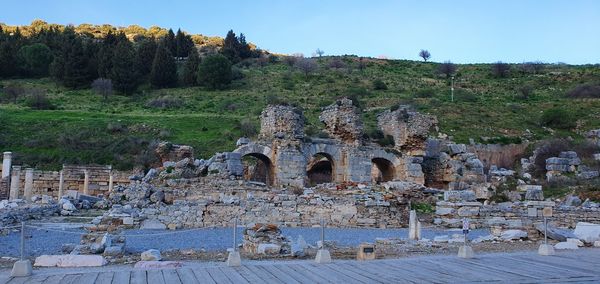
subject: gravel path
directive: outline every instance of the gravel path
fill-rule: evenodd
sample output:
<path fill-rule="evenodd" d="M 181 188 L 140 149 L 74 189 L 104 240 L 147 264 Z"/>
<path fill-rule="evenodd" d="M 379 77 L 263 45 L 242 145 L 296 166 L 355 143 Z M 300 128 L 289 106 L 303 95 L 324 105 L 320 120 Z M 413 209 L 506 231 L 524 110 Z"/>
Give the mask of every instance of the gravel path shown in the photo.
<path fill-rule="evenodd" d="M 153 248 L 161 250 L 174 249 L 204 249 L 208 251 L 224 250 L 232 246 L 232 239 L 233 233 L 231 228 L 203 228 L 177 231 L 159 230 L 127 230 L 123 233 L 127 235 L 126 248 L 127 252 L 139 252 Z M 78 244 L 84 229 L 71 228 L 59 231 L 53 226 L 51 230 L 26 228 L 25 256 L 37 256 L 43 254 L 60 254 L 62 244 L 72 243 Z M 340 246 L 356 246 L 362 242 L 374 242 L 376 238 L 407 238 L 409 229 L 335 228 L 330 228 L 325 230 L 325 239 L 334 241 Z M 0 236 L 0 256 L 7 256 L 18 257 L 20 233 L 14 232 L 4 236 Z M 282 228 L 283 234 L 296 240 L 301 234 L 308 244 L 315 244 L 320 238 L 320 228 Z M 437 235 L 445 235 L 460 234 L 461 230 L 447 230 L 423 228 L 421 237 L 431 239 Z M 473 230 L 469 235 L 470 239 L 489 234 L 489 230 Z M 238 243 L 242 241 L 241 227 L 238 231 Z"/>

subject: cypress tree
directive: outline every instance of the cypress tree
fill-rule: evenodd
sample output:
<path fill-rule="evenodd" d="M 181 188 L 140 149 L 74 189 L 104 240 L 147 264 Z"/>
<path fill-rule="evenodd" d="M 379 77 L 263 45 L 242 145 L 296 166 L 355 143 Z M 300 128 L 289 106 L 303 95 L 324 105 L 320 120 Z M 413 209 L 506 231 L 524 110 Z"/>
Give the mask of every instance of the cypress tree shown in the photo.
<path fill-rule="evenodd" d="M 188 35 L 186 35 L 180 30 L 178 30 L 175 39 L 176 39 L 177 49 L 177 57 L 188 57 L 194 45 L 192 38 Z"/>
<path fill-rule="evenodd" d="M 167 34 L 164 39 L 165 45 L 167 49 L 168 49 L 172 56 L 177 56 L 177 44 L 175 38 L 175 34 L 174 34 L 172 29 L 169 29 Z"/>
<path fill-rule="evenodd" d="M 135 67 L 135 53 L 132 44 L 128 41 L 123 41 L 118 43 L 115 49 L 112 64 L 112 69 L 110 79 L 111 79 L 116 90 L 126 94 L 130 94 L 135 91 L 139 83 L 139 77 Z"/>
<path fill-rule="evenodd" d="M 241 60 L 246 59 L 251 57 L 252 55 L 252 53 L 249 45 L 246 41 L 245 37 L 243 33 L 240 33 L 239 40 L 239 44 L 238 53 Z"/>
<path fill-rule="evenodd" d="M 239 43 L 238 39 L 232 29 L 227 34 L 224 40 L 223 49 L 222 47 L 221 53 L 226 57 L 232 62 L 235 63 L 239 61 L 239 56 L 238 51 L 239 47 Z"/>
<path fill-rule="evenodd" d="M 172 87 L 176 85 L 177 81 L 177 69 L 176 64 L 170 52 L 162 41 L 157 48 L 155 56 L 153 61 L 151 74 L 150 75 L 150 81 L 151 85 L 155 88 Z"/>
<path fill-rule="evenodd" d="M 200 62 L 200 59 L 197 51 L 195 47 L 192 47 L 187 58 L 187 60 L 184 65 L 182 76 L 182 81 L 184 85 L 189 86 L 193 86 L 197 85 L 197 81 L 198 75 L 197 75 Z"/>
<path fill-rule="evenodd" d="M 141 76 L 146 76 L 151 73 L 152 68 L 152 64 L 156 53 L 157 45 L 154 38 L 145 38 L 138 43 L 136 53 L 136 61 L 135 65 L 137 70 Z"/>
<path fill-rule="evenodd" d="M 90 83 L 91 79 L 89 76 L 88 67 L 88 59 L 85 52 L 82 40 L 78 37 L 74 37 L 70 43 L 65 43 L 66 55 L 66 59 L 64 62 L 64 66 L 62 82 L 66 87 L 73 88 L 80 88 Z"/>

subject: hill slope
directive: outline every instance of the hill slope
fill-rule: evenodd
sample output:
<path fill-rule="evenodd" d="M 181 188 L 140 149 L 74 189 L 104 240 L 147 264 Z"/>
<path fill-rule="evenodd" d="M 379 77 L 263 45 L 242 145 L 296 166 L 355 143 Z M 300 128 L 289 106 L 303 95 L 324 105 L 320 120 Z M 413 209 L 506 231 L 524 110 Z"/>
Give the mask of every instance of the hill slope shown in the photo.
<path fill-rule="evenodd" d="M 368 134 L 374 132 L 377 113 L 396 104 L 411 104 L 418 110 L 439 116 L 440 132 L 452 136 L 457 142 L 468 142 L 469 137 L 481 142 L 481 137 L 497 137 L 486 141 L 515 142 L 524 139 L 537 140 L 552 136 L 571 136 L 576 139 L 585 131 L 600 127 L 600 98 L 573 99 L 565 95 L 577 85 L 600 82 L 600 67 L 593 66 L 546 65 L 543 71 L 537 73 L 521 72 L 518 65 L 513 65 L 509 78 L 496 78 L 491 75 L 489 64 L 457 65 L 455 100 L 450 101 L 450 80 L 435 73 L 440 64 L 401 60 L 377 60 L 348 56 L 317 58 L 319 70 L 307 76 L 280 58 L 274 62 L 266 63 L 260 59 L 250 59 L 237 64 L 243 78 L 236 80 L 227 90 L 209 91 L 201 87 L 163 89 L 153 90 L 144 85 L 133 97 L 113 96 L 106 102 L 90 90 L 70 90 L 57 86 L 51 79 L 13 79 L 0 81 L 3 86 L 15 85 L 45 90 L 55 110 L 33 110 L 26 106 L 27 96 L 22 96 L 15 104 L 6 99 L 0 106 L 0 150 L 10 150 L 17 153 L 17 162 L 41 168 L 58 168 L 63 163 L 89 163 L 112 164 L 119 168 L 130 168 L 134 165 L 152 163 L 151 147 L 154 140 L 165 140 L 194 146 L 198 156 L 207 157 L 218 151 L 233 150 L 236 138 L 244 134 L 251 134 L 258 126 L 258 118 L 262 109 L 269 103 L 285 102 L 302 107 L 307 118 L 307 133 L 319 136 L 320 124 L 318 118 L 320 108 L 332 103 L 336 97 L 350 96 L 358 99 L 363 109 L 363 117 Z M 541 122 L 542 113 L 558 109 L 566 110 L 572 125 L 562 130 L 545 128 Z"/>

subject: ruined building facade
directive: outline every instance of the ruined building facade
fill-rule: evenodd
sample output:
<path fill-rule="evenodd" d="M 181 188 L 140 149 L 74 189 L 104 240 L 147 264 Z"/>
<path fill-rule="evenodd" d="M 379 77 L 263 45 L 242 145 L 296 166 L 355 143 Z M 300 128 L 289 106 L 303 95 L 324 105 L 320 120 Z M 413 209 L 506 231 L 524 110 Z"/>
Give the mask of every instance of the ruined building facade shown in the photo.
<path fill-rule="evenodd" d="M 319 118 L 324 125 L 324 131 L 330 138 L 319 138 L 307 137 L 304 132 L 304 117 L 301 111 L 293 107 L 279 105 L 267 107 L 261 114 L 261 127 L 258 139 L 254 141 L 244 138 L 239 139 L 237 149 L 230 153 L 224 153 L 221 163 L 229 176 L 243 176 L 247 179 L 262 182 L 272 186 L 285 186 L 302 187 L 327 182 L 341 183 L 350 182 L 408 181 L 424 185 L 424 175 L 421 165 L 429 129 L 437 124 L 436 117 L 410 112 L 405 108 L 385 112 L 379 122 L 379 127 L 383 133 L 393 136 L 396 143 L 396 148 L 385 148 L 366 141 L 363 137 L 363 125 L 357 110 L 351 100 L 343 98 L 324 108 Z M 252 161 L 248 163 L 249 156 Z"/>

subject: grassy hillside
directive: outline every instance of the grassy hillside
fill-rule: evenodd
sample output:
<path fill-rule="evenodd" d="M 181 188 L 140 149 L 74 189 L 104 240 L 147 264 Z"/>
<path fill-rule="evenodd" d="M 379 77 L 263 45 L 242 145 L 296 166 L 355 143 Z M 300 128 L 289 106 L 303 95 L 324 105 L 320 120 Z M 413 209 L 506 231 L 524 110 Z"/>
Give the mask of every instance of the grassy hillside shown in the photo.
<path fill-rule="evenodd" d="M 343 68 L 330 68 L 332 57 L 318 58 L 320 69 L 308 76 L 281 61 L 262 65 L 255 59 L 239 63 L 238 67 L 243 78 L 235 80 L 229 89 L 220 91 L 209 91 L 199 87 L 154 90 L 144 86 L 133 96 L 128 97 L 116 95 L 105 101 L 90 90 L 68 90 L 56 85 L 50 78 L 0 80 L 0 84 L 6 86 L 15 85 L 46 90 L 54 110 L 33 110 L 27 107 L 27 96 L 21 96 L 15 104 L 5 99 L 0 106 L 0 150 L 12 150 L 18 154 L 16 161 L 41 168 L 58 168 L 63 163 L 88 163 L 113 164 L 119 168 L 131 168 L 134 164 L 149 163 L 151 159 L 150 150 L 154 140 L 165 140 L 194 146 L 198 156 L 207 157 L 215 152 L 233 149 L 236 139 L 253 123 L 257 128 L 260 111 L 269 103 L 285 102 L 302 107 L 307 118 L 307 134 L 318 135 L 321 128 L 318 118 L 320 108 L 332 103 L 337 97 L 346 95 L 358 98 L 363 108 L 363 117 L 368 133 L 375 129 L 376 113 L 397 104 L 410 104 L 421 111 L 437 115 L 440 123 L 440 132 L 450 135 L 458 142 L 467 142 L 470 137 L 480 142 L 482 137 L 497 137 L 493 141 L 510 142 L 525 138 L 535 140 L 555 136 L 570 136 L 578 140 L 584 131 L 600 127 L 600 99 L 572 99 L 565 94 L 580 84 L 600 83 L 600 66 L 547 65 L 542 72 L 536 74 L 520 72 L 519 66 L 513 65 L 509 78 L 496 78 L 491 75 L 489 64 L 458 65 L 454 103 L 450 101 L 450 80 L 435 72 L 439 64 L 400 60 L 384 60 L 366 59 L 361 71 L 358 57 L 343 57 Z M 563 109 L 573 116 L 574 127 L 562 130 L 544 128 L 540 122 L 543 112 L 556 108 Z M 372 85 L 376 79 L 382 80 L 388 88 L 376 88 Z M 527 85 L 533 91 L 526 97 L 521 90 Z"/>

